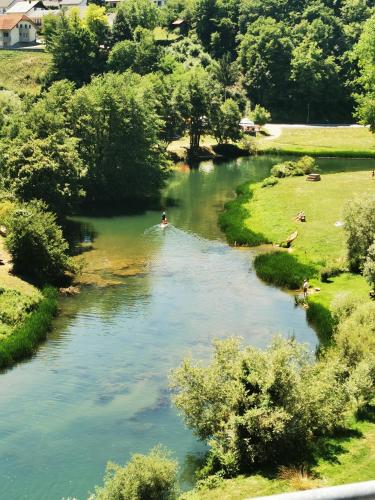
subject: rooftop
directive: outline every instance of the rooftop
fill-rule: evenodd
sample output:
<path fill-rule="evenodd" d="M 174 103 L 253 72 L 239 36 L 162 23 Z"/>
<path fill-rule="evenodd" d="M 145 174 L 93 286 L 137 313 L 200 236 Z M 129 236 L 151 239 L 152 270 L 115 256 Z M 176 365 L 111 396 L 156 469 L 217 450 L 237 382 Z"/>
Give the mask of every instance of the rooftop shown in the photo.
<path fill-rule="evenodd" d="M 27 21 L 34 25 L 33 21 L 30 18 L 23 14 L 19 13 L 14 13 L 16 14 L 6 14 L 0 15 L 0 30 L 10 30 L 14 28 L 19 22 L 23 21 Z"/>
<path fill-rule="evenodd" d="M 12 7 L 7 10 L 7 14 L 23 13 L 25 14 L 37 6 L 42 8 L 43 6 L 42 2 L 39 0 L 34 0 L 32 1 L 20 1 L 14 4 Z"/>

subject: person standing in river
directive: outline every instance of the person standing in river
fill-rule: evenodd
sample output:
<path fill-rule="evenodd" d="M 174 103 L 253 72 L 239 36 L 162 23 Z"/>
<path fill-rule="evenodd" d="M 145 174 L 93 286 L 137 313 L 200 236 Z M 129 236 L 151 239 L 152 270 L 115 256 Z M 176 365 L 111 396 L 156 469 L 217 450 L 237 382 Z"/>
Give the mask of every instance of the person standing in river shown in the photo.
<path fill-rule="evenodd" d="M 306 299 L 308 294 L 309 283 L 308 283 L 307 279 L 304 279 L 303 286 L 303 293 L 304 299 Z"/>

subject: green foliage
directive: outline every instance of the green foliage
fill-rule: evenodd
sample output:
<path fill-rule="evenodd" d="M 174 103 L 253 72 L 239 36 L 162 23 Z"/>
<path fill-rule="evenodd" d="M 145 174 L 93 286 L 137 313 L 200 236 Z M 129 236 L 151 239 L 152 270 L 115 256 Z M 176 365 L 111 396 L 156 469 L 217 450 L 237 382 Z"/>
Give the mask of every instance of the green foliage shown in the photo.
<path fill-rule="evenodd" d="M 60 135 L 52 135 L 45 139 L 31 139 L 21 143 L 15 140 L 8 144 L 8 148 L 2 152 L 3 162 L 1 171 L 5 178 L 5 184 L 16 196 L 25 201 L 36 199 L 44 201 L 49 208 L 61 217 L 71 213 L 77 207 L 79 199 L 83 196 L 82 185 L 82 179 L 84 172 L 83 165 L 77 150 L 77 140 L 70 138 L 66 138 Z"/>
<path fill-rule="evenodd" d="M 64 240 L 61 228 L 57 225 L 55 215 L 47 211 L 45 205 L 37 200 L 21 205 L 11 212 L 7 220 L 7 229 L 6 246 L 12 256 L 14 271 L 27 276 L 41 283 L 52 282 L 61 279 L 66 271 L 73 271 L 73 267 L 68 255 L 68 243 Z"/>
<path fill-rule="evenodd" d="M 33 354 L 38 344 L 46 338 L 47 333 L 50 328 L 53 318 L 57 312 L 57 295 L 55 290 L 51 288 L 45 288 L 43 291 L 43 298 L 37 306 L 35 310 L 28 315 L 21 324 L 14 329 L 10 335 L 0 340 L 0 368 L 3 369 L 28 356 Z"/>
<path fill-rule="evenodd" d="M 355 49 L 355 53 L 358 59 L 358 63 L 361 71 L 360 81 L 362 85 L 362 92 L 357 95 L 358 108 L 357 109 L 357 114 L 364 124 L 369 125 L 372 132 L 375 132 L 375 58 L 375 44 L 373 35 L 375 27 L 375 14 L 373 14 L 364 25 L 363 30 L 358 43 Z"/>
<path fill-rule="evenodd" d="M 255 124 L 262 126 L 271 121 L 271 114 L 268 110 L 261 106 L 257 104 L 251 112 L 250 115 L 251 119 L 253 120 Z"/>
<path fill-rule="evenodd" d="M 94 500 L 172 500 L 177 499 L 177 462 L 172 459 L 170 453 L 161 447 L 156 447 L 147 455 L 135 454 L 126 466 L 122 467 L 112 463 L 108 464 L 103 487 L 97 488 L 95 492 L 90 498 Z"/>
<path fill-rule="evenodd" d="M 201 438 L 211 445 L 211 462 L 214 468 L 224 470 L 229 476 L 263 463 L 278 463 L 302 456 L 317 436 L 331 433 L 344 421 L 349 403 L 349 395 L 339 382 L 341 371 L 340 366 L 329 360 L 314 363 L 304 348 L 293 340 L 276 339 L 267 350 L 263 351 L 251 346 L 241 350 L 238 341 L 230 339 L 215 342 L 214 360 L 207 366 L 199 366 L 187 360 L 172 374 L 172 386 L 175 390 L 174 403 L 183 415 L 186 423 Z"/>
<path fill-rule="evenodd" d="M 304 156 L 296 161 L 286 161 L 282 163 L 277 164 L 271 168 L 271 174 L 275 177 L 283 178 L 284 177 L 296 176 L 305 175 L 310 173 L 314 170 L 315 166 L 315 162 L 314 158 L 308 156 Z"/>
<path fill-rule="evenodd" d="M 304 279 L 313 277 L 317 275 L 317 269 L 311 264 L 303 263 L 299 261 L 299 259 L 292 254 L 285 252 L 276 251 L 257 255 L 254 260 L 254 266 L 258 275 L 262 280 L 280 287 L 284 287 L 293 290 L 299 289 L 302 285 Z"/>
<path fill-rule="evenodd" d="M 219 106 L 215 106 L 210 115 L 210 127 L 212 130 L 215 137 L 219 143 L 227 143 L 229 140 L 236 141 L 240 138 L 240 130 L 239 123 L 241 118 L 241 114 L 237 103 L 232 99 L 227 99 Z"/>
<path fill-rule="evenodd" d="M 35 300 L 33 297 L 23 294 L 16 290 L 0 288 L 0 326 L 6 325 L 12 327 L 21 322 L 30 311 L 32 311 L 35 306 Z"/>
<path fill-rule="evenodd" d="M 329 282 L 329 279 L 336 276 L 340 275 L 344 270 L 341 267 L 337 266 L 324 266 L 320 271 L 320 277 L 321 281 L 325 283 Z"/>
<path fill-rule="evenodd" d="M 375 217 L 375 197 L 370 196 L 359 199 L 353 200 L 347 204 L 345 212 L 345 229 L 347 234 L 348 256 L 349 264 L 352 271 L 357 272 L 363 269 L 368 250 L 375 240 L 375 227 L 374 223 Z"/>
<path fill-rule="evenodd" d="M 368 248 L 366 259 L 364 263 L 363 272 L 364 277 L 365 277 L 371 286 L 375 289 L 375 243 L 374 243 Z"/>
<path fill-rule="evenodd" d="M 153 97 L 142 84 L 141 77 L 130 73 L 120 74 L 108 74 L 94 78 L 91 83 L 77 91 L 72 102 L 72 129 L 74 135 L 79 141 L 78 145 L 80 157 L 87 168 L 87 174 L 85 180 L 85 190 L 89 202 L 120 206 L 133 204 L 142 205 L 154 200 L 163 184 L 167 166 L 165 157 L 159 146 L 159 134 L 162 124 L 155 112 Z"/>
<path fill-rule="evenodd" d="M 49 77 L 52 80 L 65 78 L 81 85 L 89 81 L 92 74 L 102 69 L 103 59 L 100 47 L 96 33 L 91 32 L 88 26 L 84 21 L 80 19 L 79 12 L 73 9 L 67 14 L 63 13 L 57 16 L 46 16 L 44 23 L 44 32 L 47 50 L 52 56 L 52 65 Z"/>
<path fill-rule="evenodd" d="M 271 187 L 275 185 L 279 182 L 278 178 L 272 175 L 266 178 L 262 181 L 261 186 L 262 188 Z"/>

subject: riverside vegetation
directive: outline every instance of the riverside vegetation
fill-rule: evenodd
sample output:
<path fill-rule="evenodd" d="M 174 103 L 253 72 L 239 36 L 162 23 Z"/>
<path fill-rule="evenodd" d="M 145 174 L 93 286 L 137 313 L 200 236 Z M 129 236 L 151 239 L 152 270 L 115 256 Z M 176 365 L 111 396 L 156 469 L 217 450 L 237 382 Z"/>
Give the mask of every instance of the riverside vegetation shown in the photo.
<path fill-rule="evenodd" d="M 55 294 L 43 286 L 60 283 L 77 273 L 66 238 L 66 221 L 69 216 L 82 210 L 110 208 L 130 209 L 158 206 L 159 194 L 170 168 L 166 148 L 173 139 L 188 134 L 190 153 L 198 153 L 203 134 L 209 134 L 222 143 L 240 140 L 238 123 L 242 115 L 272 117 L 285 120 L 349 120 L 353 113 L 374 131 L 375 48 L 372 35 L 375 21 L 372 0 L 285 2 L 274 0 L 264 2 L 207 0 L 171 0 L 160 10 L 150 0 L 129 0 L 120 5 L 111 28 L 103 7 L 91 3 L 82 19 L 77 9 L 46 17 L 43 29 L 48 54 L 42 65 L 51 59 L 44 75 L 29 74 L 30 88 L 20 89 L 25 84 L 7 73 L 0 78 L 5 89 L 0 92 L 0 224 L 6 228 L 5 245 L 13 261 L 14 271 L 33 284 L 28 295 L 17 288 L 16 279 L 0 293 L 1 329 L 0 362 L 3 367 L 34 351 L 37 342 L 44 337 L 56 308 Z M 365 281 L 359 275 L 339 274 L 331 266 L 324 274 L 335 283 L 322 285 L 321 299 L 310 298 L 310 312 L 333 345 L 314 359 L 294 341 L 276 340 L 265 352 L 251 347 L 242 348 L 234 339 L 215 344 L 214 361 L 206 369 L 187 361 L 172 375 L 176 404 L 195 433 L 211 447 L 202 473 L 208 485 L 227 477 L 251 472 L 265 464 L 300 463 L 313 455 L 316 440 L 331 438 L 348 425 L 348 418 L 357 412 L 369 411 L 374 392 L 374 359 L 370 349 L 374 332 L 373 302 L 358 303 L 354 293 L 337 301 L 330 290 L 346 281 L 362 290 L 359 296 L 368 296 Z M 108 472 L 104 486 L 93 495 L 99 498 L 175 498 L 176 464 L 165 451 L 155 450 L 147 457 L 135 456 L 126 469 L 115 468 Z M 317 279 L 321 264 L 318 257 L 301 261 L 291 254 L 281 253 L 259 256 L 254 264 L 265 279 L 274 279 L 284 267 L 293 287 L 305 276 Z M 227 220 L 225 230 L 236 234 L 237 241 L 256 243 L 273 240 L 265 224 L 254 232 L 252 226 L 236 222 L 247 216 L 249 189 L 245 187 L 233 205 L 233 224 L 241 228 L 238 235 Z M 352 271 L 361 271 L 372 284 L 374 275 L 373 233 L 365 225 L 374 218 L 372 213 L 361 222 L 362 232 L 373 239 L 359 247 L 349 245 Z M 188 33 L 161 44 L 154 29 L 167 28 L 177 16 L 187 20 Z M 299 177 L 276 182 L 276 175 L 307 171 L 285 165 L 258 190 L 274 193 Z M 347 227 L 353 230 L 350 220 L 360 221 L 356 206 L 348 208 Z"/>

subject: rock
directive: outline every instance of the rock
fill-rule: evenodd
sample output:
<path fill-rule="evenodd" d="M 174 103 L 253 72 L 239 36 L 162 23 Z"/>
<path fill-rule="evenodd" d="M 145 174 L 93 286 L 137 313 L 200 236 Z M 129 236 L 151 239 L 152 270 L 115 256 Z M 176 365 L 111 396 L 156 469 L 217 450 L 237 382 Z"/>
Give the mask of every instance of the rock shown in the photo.
<path fill-rule="evenodd" d="M 322 290 L 318 287 L 315 287 L 315 291 L 319 292 L 320 291 Z"/>
<path fill-rule="evenodd" d="M 79 287 L 70 286 L 66 288 L 60 288 L 59 290 L 60 294 L 64 295 L 65 296 L 74 296 L 80 293 L 80 291 Z"/>

